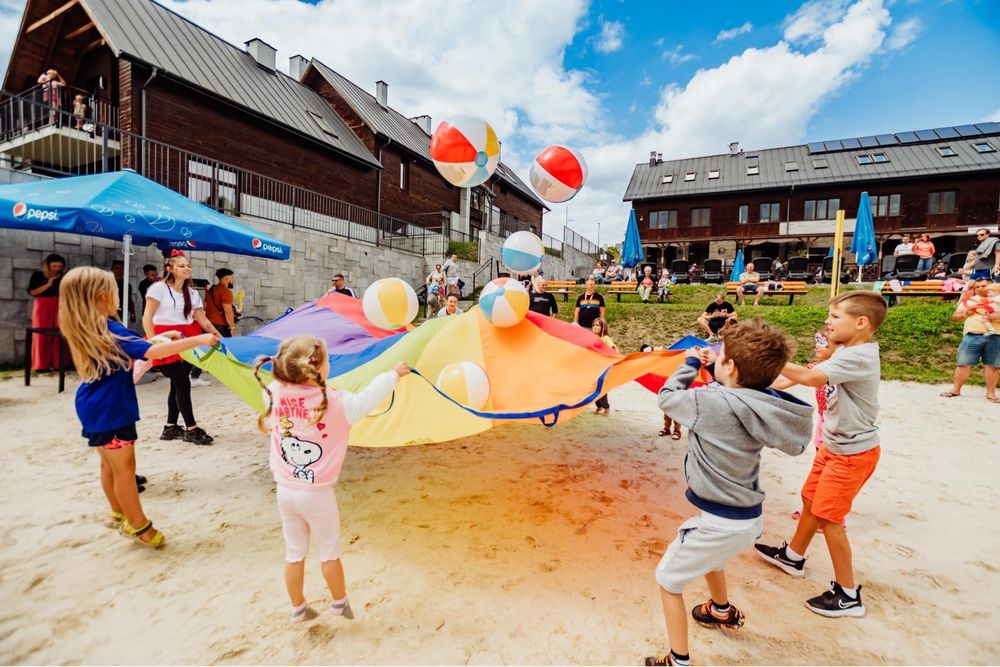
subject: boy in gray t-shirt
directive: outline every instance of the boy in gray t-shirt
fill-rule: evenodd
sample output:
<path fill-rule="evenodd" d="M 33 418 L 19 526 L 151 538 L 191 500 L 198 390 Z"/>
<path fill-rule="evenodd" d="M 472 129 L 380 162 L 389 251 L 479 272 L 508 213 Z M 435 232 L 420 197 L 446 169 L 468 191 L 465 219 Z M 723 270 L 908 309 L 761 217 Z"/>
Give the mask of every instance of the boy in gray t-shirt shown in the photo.
<path fill-rule="evenodd" d="M 864 616 L 865 610 L 854 578 L 851 549 L 843 523 L 854 499 L 875 470 L 880 454 L 878 429 L 875 424 L 879 412 L 878 391 L 880 380 L 879 347 L 870 339 L 886 317 L 886 303 L 880 294 L 859 291 L 842 294 L 831 300 L 826 324 L 831 343 L 843 345 L 830 358 L 811 369 L 793 364 L 786 365 L 781 374 L 792 382 L 812 387 L 826 386 L 827 404 L 821 437 L 812 468 L 802 488 L 803 508 L 795 534 L 790 542 L 779 548 L 758 543 L 755 547 L 760 558 L 793 576 L 804 577 L 805 553 L 818 530 L 822 528 L 833 564 L 835 577 L 831 590 L 808 600 L 806 605 L 815 613 L 829 617 Z"/>

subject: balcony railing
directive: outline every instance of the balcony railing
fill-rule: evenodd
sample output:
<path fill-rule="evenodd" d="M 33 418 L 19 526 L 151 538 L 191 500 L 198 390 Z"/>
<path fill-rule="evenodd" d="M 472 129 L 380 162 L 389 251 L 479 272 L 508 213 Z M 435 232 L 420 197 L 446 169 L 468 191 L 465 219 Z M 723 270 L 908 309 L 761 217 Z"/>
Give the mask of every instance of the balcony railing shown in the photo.
<path fill-rule="evenodd" d="M 0 131 L 4 140 L 48 126 L 63 127 L 94 132 L 98 124 L 117 128 L 119 121 L 118 108 L 109 101 L 77 88 L 49 83 L 37 85 L 17 95 L 1 94 L 0 99 Z"/>

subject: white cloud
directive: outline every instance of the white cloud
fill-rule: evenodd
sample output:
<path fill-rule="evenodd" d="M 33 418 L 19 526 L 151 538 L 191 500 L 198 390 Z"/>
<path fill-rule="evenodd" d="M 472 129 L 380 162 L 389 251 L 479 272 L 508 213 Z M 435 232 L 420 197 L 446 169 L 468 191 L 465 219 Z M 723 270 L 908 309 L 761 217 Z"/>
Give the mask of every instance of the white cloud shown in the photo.
<path fill-rule="evenodd" d="M 996 122 L 1000 122 L 1000 108 L 991 113 L 985 116 L 977 122 L 990 122 L 988 121 Z"/>
<path fill-rule="evenodd" d="M 896 50 L 904 48 L 915 40 L 919 35 L 922 29 L 922 23 L 919 18 L 911 18 L 894 26 L 886 42 L 886 47 L 890 50 Z"/>
<path fill-rule="evenodd" d="M 826 29 L 841 18 L 847 0 L 811 0 L 804 4 L 795 12 L 786 18 L 784 22 L 784 40 L 791 42 L 809 42 L 821 38 Z"/>
<path fill-rule="evenodd" d="M 599 52 L 606 53 L 610 53 L 618 51 L 623 47 L 624 27 L 624 23 L 617 21 L 605 21 L 603 17 L 600 18 L 601 32 L 595 48 Z"/>
<path fill-rule="evenodd" d="M 746 34 L 750 33 L 753 29 L 752 23 L 748 21 L 743 24 L 743 25 L 736 28 L 720 31 L 714 41 L 716 43 L 728 40 Z"/>
<path fill-rule="evenodd" d="M 648 86 L 652 84 L 652 80 L 649 74 L 644 72 L 638 84 L 642 86 Z"/>
<path fill-rule="evenodd" d="M 669 50 L 665 51 L 661 54 L 661 59 L 665 61 L 669 61 L 671 65 L 675 66 L 696 59 L 697 56 L 687 53 L 682 53 L 684 46 L 680 44 Z"/>

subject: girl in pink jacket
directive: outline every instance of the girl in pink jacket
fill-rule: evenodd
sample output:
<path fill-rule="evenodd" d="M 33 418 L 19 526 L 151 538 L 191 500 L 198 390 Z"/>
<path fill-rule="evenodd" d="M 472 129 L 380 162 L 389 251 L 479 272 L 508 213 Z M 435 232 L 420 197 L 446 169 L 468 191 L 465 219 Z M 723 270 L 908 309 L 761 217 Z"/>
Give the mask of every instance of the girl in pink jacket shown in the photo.
<path fill-rule="evenodd" d="M 326 344 L 313 336 L 297 336 L 283 341 L 276 356 L 259 358 L 254 373 L 263 388 L 268 409 L 258 420 L 260 431 L 271 434 L 269 461 L 277 487 L 277 499 L 286 547 L 285 582 L 292 606 L 291 623 L 314 619 L 319 614 L 309 606 L 304 597 L 304 560 L 309 548 L 310 534 L 315 538 L 321 562 L 321 569 L 333 599 L 330 613 L 352 619 L 353 615 L 348 599 L 340 556 L 340 517 L 333 488 L 339 476 L 347 449 L 350 427 L 362 419 L 391 394 L 398 380 L 410 372 L 405 362 L 400 362 L 394 370 L 380 374 L 359 394 L 326 387 L 330 368 Z M 260 367 L 271 362 L 273 383 L 265 387 L 259 373 Z"/>

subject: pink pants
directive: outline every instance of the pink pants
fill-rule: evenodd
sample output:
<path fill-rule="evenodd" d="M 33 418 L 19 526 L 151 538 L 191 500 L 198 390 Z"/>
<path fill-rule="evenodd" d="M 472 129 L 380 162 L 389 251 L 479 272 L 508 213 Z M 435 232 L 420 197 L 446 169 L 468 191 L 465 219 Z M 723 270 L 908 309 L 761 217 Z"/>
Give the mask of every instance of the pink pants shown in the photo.
<path fill-rule="evenodd" d="M 318 552 L 321 562 L 337 560 L 341 556 L 340 539 L 340 521 L 339 512 L 333 488 L 325 488 L 305 490 L 291 488 L 278 484 L 276 494 L 286 548 L 286 561 L 292 563 L 304 560 L 308 552 L 311 534 L 315 538 Z"/>

